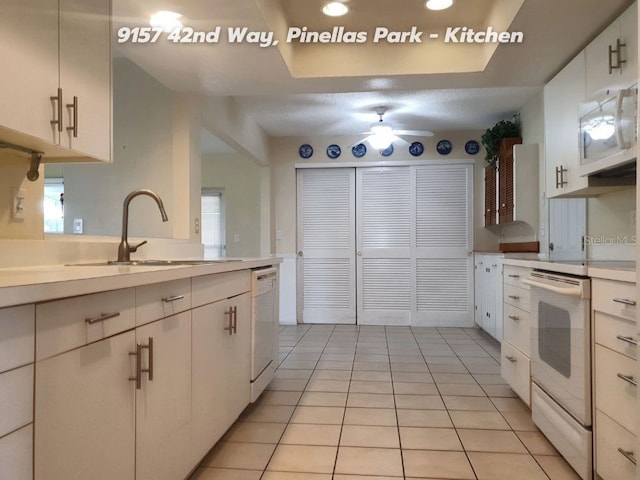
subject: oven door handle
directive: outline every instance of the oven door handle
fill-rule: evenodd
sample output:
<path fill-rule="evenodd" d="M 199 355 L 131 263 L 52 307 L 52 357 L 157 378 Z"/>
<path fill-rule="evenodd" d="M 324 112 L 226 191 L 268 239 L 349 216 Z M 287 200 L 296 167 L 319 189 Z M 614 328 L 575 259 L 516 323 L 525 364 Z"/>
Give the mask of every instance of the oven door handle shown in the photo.
<path fill-rule="evenodd" d="M 567 287 L 559 287 L 543 283 L 528 279 L 524 279 L 523 282 L 524 283 L 531 286 L 536 288 L 540 288 L 546 290 L 563 295 L 579 297 L 583 296 L 582 295 L 582 290 L 579 286 Z"/>

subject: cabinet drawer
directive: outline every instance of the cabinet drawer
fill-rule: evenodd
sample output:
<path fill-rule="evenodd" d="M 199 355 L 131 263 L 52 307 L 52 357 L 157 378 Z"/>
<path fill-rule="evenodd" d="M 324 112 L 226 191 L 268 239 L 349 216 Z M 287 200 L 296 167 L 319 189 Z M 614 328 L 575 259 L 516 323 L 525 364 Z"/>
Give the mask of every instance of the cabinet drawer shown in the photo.
<path fill-rule="evenodd" d="M 131 288 L 59 300 L 36 305 L 36 360 L 41 360 L 49 357 L 102 339 L 135 327 L 135 290 Z M 90 325 L 90 320 L 95 322 Z"/>
<path fill-rule="evenodd" d="M 530 290 L 522 288 L 507 284 L 504 284 L 504 302 L 508 304 L 516 307 L 528 312 L 530 312 Z"/>
<path fill-rule="evenodd" d="M 33 391 L 34 373 L 33 364 L 0 374 L 0 437 L 20 428 L 32 422 L 33 418 Z"/>
<path fill-rule="evenodd" d="M 142 286 L 136 288 L 136 325 L 138 326 L 191 309 L 191 278 L 179 280 L 161 283 Z"/>
<path fill-rule="evenodd" d="M 33 426 L 29 425 L 9 435 L 0 439 L 0 478 L 4 479 L 19 480 L 33 480 Z"/>
<path fill-rule="evenodd" d="M 593 279 L 592 288 L 592 308 L 597 311 L 624 318 L 636 322 L 636 317 L 637 309 L 635 305 L 628 305 L 636 302 L 636 286 L 634 283 L 622 282 L 598 279 Z"/>
<path fill-rule="evenodd" d="M 503 270 L 503 275 L 504 283 L 522 288 L 528 290 L 529 286 L 523 283 L 524 279 L 528 278 L 530 271 L 528 268 L 510 265 L 504 265 Z"/>
<path fill-rule="evenodd" d="M 501 374 L 504 380 L 508 383 L 515 393 L 519 395 L 526 405 L 530 406 L 531 389 L 530 376 L 530 359 L 523 353 L 508 342 L 503 341 L 501 348 L 502 352 L 501 367 Z"/>
<path fill-rule="evenodd" d="M 637 412 L 636 402 L 637 392 L 637 387 L 617 375 L 629 377 L 630 381 L 636 381 L 636 361 L 596 344 L 595 353 L 595 404 L 597 408 L 630 431 L 635 434 L 637 430 L 636 426 Z"/>
<path fill-rule="evenodd" d="M 504 332 L 503 339 L 522 351 L 525 355 L 530 356 L 530 313 L 508 304 L 504 304 L 503 329 Z"/>
<path fill-rule="evenodd" d="M 33 362 L 34 358 L 35 305 L 26 305 L 24 306 L 0 309 L 0 372 L 6 371 Z"/>
<path fill-rule="evenodd" d="M 636 478 L 636 466 L 619 451 L 619 448 L 626 452 L 634 452 L 637 456 L 636 447 L 636 437 L 630 432 L 619 425 L 602 412 L 596 409 L 595 437 L 596 463 L 596 472 L 605 480 L 632 480 Z"/>
<path fill-rule="evenodd" d="M 239 295 L 251 290 L 251 279 L 249 270 L 242 271 L 196 277 L 192 278 L 192 303 L 194 308 L 200 306 L 217 301 Z"/>
<path fill-rule="evenodd" d="M 636 329 L 636 322 L 596 311 L 594 315 L 595 342 L 632 358 L 636 358 L 637 348 L 633 343 L 638 341 L 638 337 Z"/>

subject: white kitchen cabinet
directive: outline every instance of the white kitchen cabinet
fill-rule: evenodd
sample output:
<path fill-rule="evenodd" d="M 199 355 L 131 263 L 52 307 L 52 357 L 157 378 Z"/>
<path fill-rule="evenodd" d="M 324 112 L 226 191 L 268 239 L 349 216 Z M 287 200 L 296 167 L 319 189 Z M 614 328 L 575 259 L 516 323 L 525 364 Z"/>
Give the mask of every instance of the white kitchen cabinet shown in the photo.
<path fill-rule="evenodd" d="M 637 470 L 635 463 L 637 456 L 638 443 L 637 372 L 637 346 L 636 293 L 635 284 L 631 283 L 593 278 L 592 283 L 592 319 L 594 335 L 593 349 L 594 359 L 593 366 L 594 370 L 593 393 L 595 412 L 594 432 L 595 442 L 596 473 L 604 480 L 636 478 Z"/>
<path fill-rule="evenodd" d="M 0 373 L 25 365 L 34 363 L 35 305 L 25 305 L 23 306 L 6 308 L 0 309 Z"/>
<path fill-rule="evenodd" d="M 135 359 L 129 354 L 135 351 L 135 334 L 133 330 L 38 362 L 36 366 L 35 403 L 35 480 L 63 479 L 68 480 L 85 480 L 89 478 L 97 480 L 133 480 L 135 472 L 135 383 L 129 380 L 135 373 Z"/>
<path fill-rule="evenodd" d="M 136 480 L 172 480 L 185 478 L 193 467 L 191 454 L 191 312 L 186 312 L 137 328 L 135 332 L 136 344 L 142 345 L 140 352 L 142 364 L 135 376 L 141 375 L 141 388 L 136 390 L 135 402 L 136 406 Z"/>
<path fill-rule="evenodd" d="M 633 4 L 591 43 L 585 48 L 586 58 L 586 92 L 588 98 L 594 98 L 603 94 L 608 90 L 626 88 L 637 83 L 637 71 L 638 51 L 637 47 L 638 33 L 637 3 Z"/>
<path fill-rule="evenodd" d="M 502 337 L 502 260 L 503 256 L 500 254 L 476 254 L 474 267 L 475 277 L 475 323 L 497 340 L 500 341 Z"/>
<path fill-rule="evenodd" d="M 0 6 L 0 54 L 11 67 L 0 71 L 0 81 L 6 90 L 11 92 L 0 106 L 0 140 L 44 152 L 43 161 L 84 161 L 88 160 L 111 161 L 111 20 L 111 2 L 107 0 L 60 0 L 28 0 Z"/>
<path fill-rule="evenodd" d="M 0 478 L 4 479 L 19 480 L 33 480 L 33 425 L 31 424 L 19 430 L 0 438 Z"/>
<path fill-rule="evenodd" d="M 194 462 L 199 462 L 224 433 L 235 421 L 250 401 L 250 318 L 251 298 L 249 292 L 240 295 L 203 306 L 193 310 L 193 391 L 193 444 L 192 449 Z"/>

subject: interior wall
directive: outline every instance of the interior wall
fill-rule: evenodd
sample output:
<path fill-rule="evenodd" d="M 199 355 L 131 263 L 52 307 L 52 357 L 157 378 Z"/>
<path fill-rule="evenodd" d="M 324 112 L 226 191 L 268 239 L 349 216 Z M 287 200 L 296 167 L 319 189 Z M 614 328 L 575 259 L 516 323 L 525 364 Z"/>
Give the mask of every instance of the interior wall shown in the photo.
<path fill-rule="evenodd" d="M 245 157 L 237 154 L 218 154 L 216 155 L 203 155 L 201 180 L 203 189 L 212 188 L 223 190 L 225 209 L 226 231 L 226 253 L 228 257 L 256 257 L 261 255 L 263 249 L 268 247 L 262 245 L 262 212 L 264 208 L 261 201 L 263 196 L 262 186 L 264 174 L 263 170 L 268 170 L 268 167 L 261 167 Z M 240 241 L 235 242 L 237 234 Z M 266 200 L 268 205 L 268 191 Z"/>
<path fill-rule="evenodd" d="M 113 164 L 66 164 L 58 167 L 63 173 L 65 185 L 65 233 L 73 233 L 73 218 L 84 219 L 84 235 L 120 235 L 122 218 L 122 203 L 127 194 L 138 188 L 148 188 L 156 192 L 162 199 L 169 215 L 169 222 L 163 223 L 156 205 L 150 198 L 136 198 L 131 205 L 129 221 L 129 235 L 162 238 L 172 238 L 173 187 L 172 183 L 174 126 L 173 121 L 174 98 L 169 90 L 130 61 L 124 58 L 114 59 L 113 73 L 114 89 L 113 122 L 114 128 L 113 151 Z"/>
<path fill-rule="evenodd" d="M 44 235 L 44 220 L 42 207 L 44 190 L 43 174 L 36 182 L 27 181 L 26 174 L 30 167 L 30 159 L 16 155 L 4 150 L 0 156 L 0 239 L 42 239 Z M 15 189 L 25 189 L 25 200 L 23 204 L 24 212 L 24 219 L 16 219 L 12 218 Z M 40 166 L 41 174 L 44 168 Z"/>
<path fill-rule="evenodd" d="M 587 200 L 587 234 L 590 239 L 588 243 L 588 256 L 593 259 L 607 259 L 634 260 L 636 241 L 635 232 L 636 228 L 632 221 L 632 215 L 636 210 L 636 187 L 614 192 Z"/>
<path fill-rule="evenodd" d="M 358 137 L 353 136 L 335 137 L 288 137 L 272 139 L 270 156 L 271 160 L 272 214 L 272 237 L 277 254 L 285 255 L 296 254 L 296 174 L 295 165 L 299 163 L 326 163 L 329 168 L 332 164 L 348 162 L 376 162 L 383 159 L 390 164 L 396 161 L 458 159 L 470 159 L 475 161 L 474 177 L 474 249 L 486 251 L 497 251 L 500 234 L 483 227 L 483 218 L 484 200 L 483 195 L 484 155 L 482 150 L 476 155 L 468 155 L 464 149 L 465 143 L 470 140 L 480 141 L 481 131 L 461 131 L 459 132 L 440 132 L 433 137 L 419 139 L 425 145 L 425 152 L 420 157 L 412 157 L 408 152 L 408 147 L 398 147 L 392 156 L 385 158 L 370 148 L 364 158 L 356 159 L 351 152 L 351 146 L 357 143 Z M 453 144 L 453 150 L 449 155 L 443 156 L 437 153 L 436 146 L 441 139 L 448 139 Z M 342 155 L 333 161 L 325 153 L 327 146 L 336 143 L 342 148 Z M 313 157 L 303 161 L 298 152 L 301 144 L 310 144 L 314 149 Z"/>

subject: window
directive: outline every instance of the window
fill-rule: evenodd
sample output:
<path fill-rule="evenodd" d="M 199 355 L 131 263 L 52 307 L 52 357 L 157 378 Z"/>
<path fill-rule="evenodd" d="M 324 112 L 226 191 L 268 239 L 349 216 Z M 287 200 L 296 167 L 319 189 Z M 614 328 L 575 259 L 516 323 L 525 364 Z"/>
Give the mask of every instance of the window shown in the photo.
<path fill-rule="evenodd" d="M 219 190 L 207 189 L 203 189 L 201 201 L 201 222 L 202 242 L 204 245 L 204 259 L 211 259 L 220 258 L 226 256 L 225 226 L 224 203 L 223 192 Z"/>
<path fill-rule="evenodd" d="M 64 233 L 64 178 L 45 178 L 43 210 L 44 212 L 44 233 L 56 233 L 60 234 Z"/>

